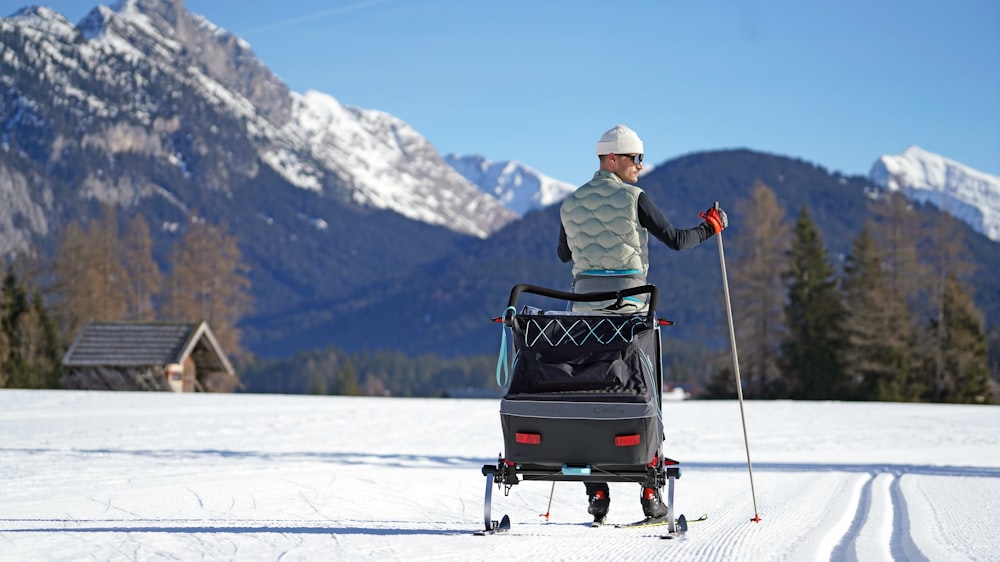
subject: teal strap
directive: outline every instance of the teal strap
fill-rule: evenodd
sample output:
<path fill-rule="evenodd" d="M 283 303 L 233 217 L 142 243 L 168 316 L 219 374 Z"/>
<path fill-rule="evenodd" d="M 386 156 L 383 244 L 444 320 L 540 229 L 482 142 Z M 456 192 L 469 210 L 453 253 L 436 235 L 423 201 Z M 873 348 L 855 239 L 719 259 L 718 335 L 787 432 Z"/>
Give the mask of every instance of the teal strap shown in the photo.
<path fill-rule="evenodd" d="M 613 276 L 636 275 L 642 273 L 642 270 L 638 269 L 621 270 L 601 269 L 596 270 L 587 270 L 580 273 L 584 275 L 599 276 Z"/>
<path fill-rule="evenodd" d="M 502 333 L 500 349 L 498 357 L 496 372 L 496 381 L 499 387 L 504 388 L 510 383 L 510 379 L 513 361 L 511 360 L 507 342 L 507 335 L 508 329 L 506 324 L 509 313 L 511 320 L 516 312 L 515 308 L 511 306 L 506 309 L 502 317 L 504 321 L 502 329 Z"/>

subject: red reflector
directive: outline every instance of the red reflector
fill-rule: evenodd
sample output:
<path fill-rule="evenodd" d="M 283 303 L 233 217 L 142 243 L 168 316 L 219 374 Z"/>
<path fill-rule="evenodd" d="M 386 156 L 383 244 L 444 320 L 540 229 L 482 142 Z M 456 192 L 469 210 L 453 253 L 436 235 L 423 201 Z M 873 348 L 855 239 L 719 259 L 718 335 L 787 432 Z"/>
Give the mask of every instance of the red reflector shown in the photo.
<path fill-rule="evenodd" d="M 615 436 L 615 446 L 619 447 L 634 446 L 640 444 L 640 435 L 636 434 L 631 435 Z"/>
<path fill-rule="evenodd" d="M 536 445 L 540 444 L 541 438 L 540 434 L 530 433 L 525 433 L 517 432 L 515 438 L 516 442 L 523 444 Z"/>

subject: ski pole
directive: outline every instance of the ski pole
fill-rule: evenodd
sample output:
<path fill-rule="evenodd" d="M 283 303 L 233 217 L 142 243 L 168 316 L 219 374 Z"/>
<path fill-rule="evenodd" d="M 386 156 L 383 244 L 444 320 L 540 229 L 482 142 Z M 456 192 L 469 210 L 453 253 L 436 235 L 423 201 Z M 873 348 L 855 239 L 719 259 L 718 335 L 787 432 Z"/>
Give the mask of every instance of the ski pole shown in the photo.
<path fill-rule="evenodd" d="M 754 510 L 755 514 L 751 521 L 756 522 L 760 521 L 755 491 L 745 415 L 742 387 L 739 366 L 732 309 L 729 290 L 721 231 L 716 234 L 718 245 L 729 329 L 733 363 L 736 380 L 736 385 L 741 416 L 750 483 Z M 719 204 L 716 200 L 714 208 L 719 210 Z"/>
<path fill-rule="evenodd" d="M 549 519 L 552 501 L 553 500 L 555 481 L 553 481 L 550 493 L 547 510 L 544 514 L 540 514 L 539 517 L 544 517 L 547 522 Z"/>

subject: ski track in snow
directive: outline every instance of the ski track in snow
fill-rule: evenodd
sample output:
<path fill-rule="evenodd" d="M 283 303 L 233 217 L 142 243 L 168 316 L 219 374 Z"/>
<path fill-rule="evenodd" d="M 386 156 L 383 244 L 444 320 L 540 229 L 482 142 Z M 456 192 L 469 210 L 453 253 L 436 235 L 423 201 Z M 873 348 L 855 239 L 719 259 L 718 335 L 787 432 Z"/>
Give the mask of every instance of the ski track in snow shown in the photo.
<path fill-rule="evenodd" d="M 481 537 L 472 534 L 483 526 L 484 464 L 493 464 L 502 445 L 497 401 L 238 395 L 198 395 L 3 390 L 0 399 L 0 560 L 493 560 L 499 557 L 511 560 L 1000 560 L 1000 542 L 993 528 L 1000 497 L 1000 408 L 928 405 L 749 402 L 747 407 L 759 523 L 750 522 L 755 513 L 735 402 L 668 402 L 668 455 L 682 461 L 682 476 L 675 484 L 675 506 L 691 520 L 708 513 L 707 521 L 692 522 L 687 535 L 661 541 L 668 528 L 618 529 L 612 525 L 642 519 L 637 484 L 611 483 L 610 525 L 591 530 L 582 483 L 523 482 L 508 490 L 492 489 L 492 519 L 508 514 L 513 522 L 510 533 Z M 543 519 L 552 492 L 550 520 Z"/>

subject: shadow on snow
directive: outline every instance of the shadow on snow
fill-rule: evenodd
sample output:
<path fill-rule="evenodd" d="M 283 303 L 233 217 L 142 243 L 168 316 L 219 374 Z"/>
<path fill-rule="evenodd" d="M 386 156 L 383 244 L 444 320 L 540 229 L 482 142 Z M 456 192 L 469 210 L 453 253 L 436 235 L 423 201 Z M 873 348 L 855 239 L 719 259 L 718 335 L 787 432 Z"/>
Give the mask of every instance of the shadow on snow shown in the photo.
<path fill-rule="evenodd" d="M 383 528 L 378 528 L 351 526 L 287 526 L 255 525 L 211 526 L 174 526 L 165 521 L 163 525 L 134 526 L 130 525 L 114 526 L 108 521 L 93 521 L 102 525 L 74 527 L 71 523 L 81 523 L 78 521 L 48 520 L 55 525 L 48 527 L 26 528 L 0 528 L 0 533 L 154 533 L 181 534 L 213 534 L 222 533 L 245 534 L 316 534 L 341 535 L 408 536 L 428 535 L 437 536 L 470 535 L 470 530 Z M 0 521 L 7 524 L 22 524 L 36 520 L 5 519 Z"/>
<path fill-rule="evenodd" d="M 343 465 L 371 465 L 394 468 L 456 468 L 479 467 L 485 464 L 496 464 L 493 458 L 440 455 L 369 453 L 363 452 L 326 452 L 292 451 L 276 452 L 245 450 L 199 449 L 122 449 L 100 448 L 77 449 L 41 448 L 0 448 L 0 454 L 99 456 L 103 457 L 128 456 L 141 458 L 177 460 L 215 458 L 290 462 L 297 461 L 317 461 Z M 1000 478 L 1000 467 L 988 467 L 879 463 L 800 463 L 754 462 L 753 469 L 760 471 L 787 472 L 841 472 L 877 474 L 884 473 L 899 475 L 909 474 L 966 477 Z M 746 470 L 746 462 L 680 462 L 684 470 Z"/>

